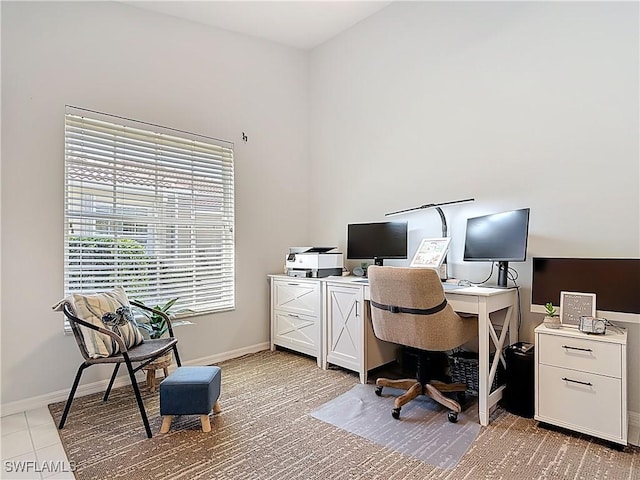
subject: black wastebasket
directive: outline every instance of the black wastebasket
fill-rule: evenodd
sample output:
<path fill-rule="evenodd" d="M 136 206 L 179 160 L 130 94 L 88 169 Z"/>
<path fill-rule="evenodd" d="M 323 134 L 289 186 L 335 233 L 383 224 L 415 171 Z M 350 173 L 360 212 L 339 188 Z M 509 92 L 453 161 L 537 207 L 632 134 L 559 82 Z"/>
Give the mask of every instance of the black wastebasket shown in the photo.
<path fill-rule="evenodd" d="M 519 342 L 509 346 L 505 350 L 506 373 L 506 385 L 503 395 L 503 405 L 506 410 L 514 414 L 529 418 L 534 417 L 534 347 L 531 343 Z"/>

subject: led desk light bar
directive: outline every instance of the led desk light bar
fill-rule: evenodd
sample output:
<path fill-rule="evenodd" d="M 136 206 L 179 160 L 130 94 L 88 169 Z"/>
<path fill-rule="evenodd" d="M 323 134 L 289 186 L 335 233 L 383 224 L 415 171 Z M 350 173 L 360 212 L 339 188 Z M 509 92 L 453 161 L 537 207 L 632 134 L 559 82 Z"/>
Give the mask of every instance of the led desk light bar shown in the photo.
<path fill-rule="evenodd" d="M 445 239 L 448 235 L 447 223 L 444 213 L 440 207 L 448 205 L 469 202 L 474 201 L 474 198 L 465 199 L 439 203 L 425 204 L 417 207 L 395 211 L 394 212 L 386 213 L 385 216 L 389 216 L 401 214 L 417 210 L 432 208 L 435 208 L 440 216 L 442 224 L 442 235 Z M 446 262 L 446 258 L 440 268 L 440 273 L 441 279 L 445 280 L 448 278 Z"/>

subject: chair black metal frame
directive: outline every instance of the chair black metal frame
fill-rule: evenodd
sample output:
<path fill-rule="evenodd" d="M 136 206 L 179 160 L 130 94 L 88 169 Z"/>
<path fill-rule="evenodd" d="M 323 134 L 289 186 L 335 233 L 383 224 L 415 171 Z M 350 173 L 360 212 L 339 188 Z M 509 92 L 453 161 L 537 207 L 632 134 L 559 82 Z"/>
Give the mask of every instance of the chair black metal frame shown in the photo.
<path fill-rule="evenodd" d="M 161 311 L 149 307 L 132 299 L 131 305 L 161 315 L 167 323 L 169 338 L 149 339 L 138 345 L 127 348 L 121 337 L 113 331 L 94 325 L 77 317 L 68 302 L 63 305 L 63 311 L 70 324 L 75 338 L 84 360 L 78 369 L 77 373 L 63 412 L 58 428 L 63 428 L 83 372 L 89 366 L 99 364 L 116 364 L 103 398 L 103 401 L 107 401 L 117 375 L 119 368 L 122 363 L 126 364 L 127 369 L 148 438 L 152 438 L 152 434 L 144 405 L 136 379 L 135 373 L 165 354 L 172 350 L 179 368 L 181 363 L 177 347 L 177 339 L 174 335 L 171 321 L 168 315 Z M 109 336 L 116 342 L 120 349 L 120 353 L 105 357 L 91 358 L 88 353 L 80 326 L 88 328 Z M 132 364 L 141 362 L 135 369 Z"/>

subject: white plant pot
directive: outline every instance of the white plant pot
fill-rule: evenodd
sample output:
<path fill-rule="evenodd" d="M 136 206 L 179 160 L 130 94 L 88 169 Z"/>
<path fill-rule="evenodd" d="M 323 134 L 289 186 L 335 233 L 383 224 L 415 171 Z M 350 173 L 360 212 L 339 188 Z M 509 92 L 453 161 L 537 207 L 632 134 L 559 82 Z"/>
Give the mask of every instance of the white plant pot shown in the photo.
<path fill-rule="evenodd" d="M 543 322 L 546 328 L 552 328 L 556 329 L 561 327 L 560 317 L 556 316 L 545 316 Z"/>

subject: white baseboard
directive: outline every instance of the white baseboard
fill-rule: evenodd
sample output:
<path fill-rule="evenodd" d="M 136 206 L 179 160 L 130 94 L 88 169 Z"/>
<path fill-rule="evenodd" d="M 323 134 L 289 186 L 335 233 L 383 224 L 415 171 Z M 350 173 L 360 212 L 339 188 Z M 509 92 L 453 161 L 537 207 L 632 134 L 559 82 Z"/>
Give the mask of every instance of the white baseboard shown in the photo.
<path fill-rule="evenodd" d="M 5 416 L 47 406 L 52 403 L 66 401 L 70 390 L 70 386 L 68 389 L 60 390 L 37 396 L 24 399 L 19 401 L 11 402 L 0 405 L 0 416 Z M 270 349 L 269 341 L 259 344 L 202 358 L 182 362 L 183 366 L 196 365 L 208 365 L 239 357 L 248 354 Z M 105 391 L 108 385 L 109 379 L 102 380 L 79 386 L 76 392 L 75 398 L 91 394 Z M 118 376 L 115 381 L 113 387 L 114 388 L 130 384 L 128 374 Z M 139 382 L 144 380 L 144 376 L 142 372 L 138 372 L 139 378 Z M 70 385 L 73 381 L 73 377 L 68 379 Z M 170 369 L 175 368 L 175 364 Z"/>
<path fill-rule="evenodd" d="M 628 437 L 629 443 L 636 446 L 640 446 L 640 413 L 636 412 L 628 412 Z"/>

